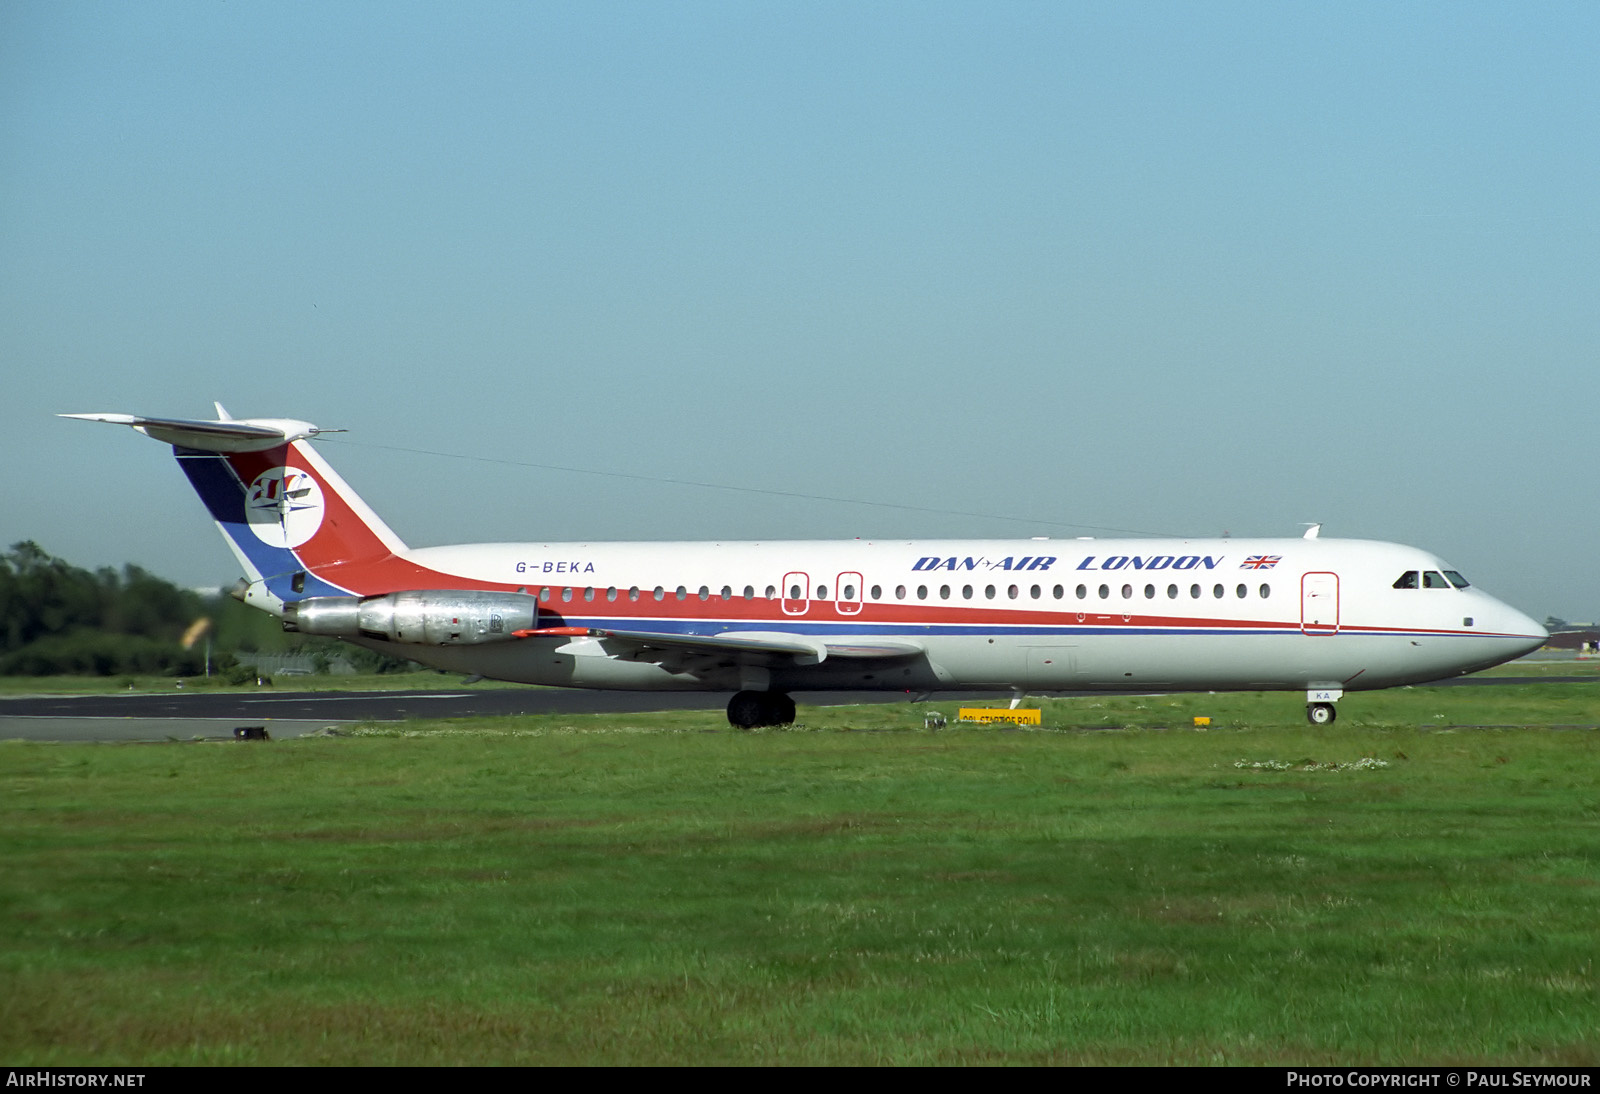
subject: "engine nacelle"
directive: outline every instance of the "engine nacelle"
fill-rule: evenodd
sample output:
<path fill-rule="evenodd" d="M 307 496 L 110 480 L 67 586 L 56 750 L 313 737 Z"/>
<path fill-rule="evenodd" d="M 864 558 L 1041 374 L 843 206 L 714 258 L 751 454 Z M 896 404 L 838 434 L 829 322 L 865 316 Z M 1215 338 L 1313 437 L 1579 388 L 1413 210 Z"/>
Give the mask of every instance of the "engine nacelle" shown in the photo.
<path fill-rule="evenodd" d="M 368 637 L 400 643 L 435 645 L 479 644 L 512 640 L 516 631 L 537 628 L 538 598 L 528 594 L 474 591 L 418 590 L 368 597 L 312 597 L 284 606 L 284 629 L 302 633 L 342 637 Z"/>

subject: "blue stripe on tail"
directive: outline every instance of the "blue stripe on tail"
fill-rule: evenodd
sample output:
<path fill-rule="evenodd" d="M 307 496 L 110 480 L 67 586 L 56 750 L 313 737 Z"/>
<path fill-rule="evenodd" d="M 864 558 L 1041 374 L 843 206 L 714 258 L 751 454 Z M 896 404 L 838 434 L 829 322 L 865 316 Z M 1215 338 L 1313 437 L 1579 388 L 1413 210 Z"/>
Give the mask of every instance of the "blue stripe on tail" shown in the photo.
<path fill-rule="evenodd" d="M 179 464 L 225 537 L 263 580 L 270 592 L 285 602 L 292 602 L 311 596 L 348 595 L 350 591 L 328 583 L 308 572 L 292 549 L 268 544 L 256 535 L 250 526 L 245 505 L 246 488 L 223 455 L 174 447 Z M 301 589 L 294 589 L 295 575 L 303 573 Z"/>

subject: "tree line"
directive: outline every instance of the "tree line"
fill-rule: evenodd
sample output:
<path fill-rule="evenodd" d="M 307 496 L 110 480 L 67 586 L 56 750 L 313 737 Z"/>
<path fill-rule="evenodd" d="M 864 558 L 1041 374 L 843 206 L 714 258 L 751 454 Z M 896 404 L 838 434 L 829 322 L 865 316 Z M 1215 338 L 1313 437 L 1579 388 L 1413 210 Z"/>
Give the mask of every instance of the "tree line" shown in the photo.
<path fill-rule="evenodd" d="M 0 675 L 198 675 L 206 671 L 209 639 L 210 667 L 216 673 L 249 677 L 254 672 L 239 664 L 239 656 L 260 652 L 308 652 L 324 665 L 332 655 L 342 656 L 365 671 L 379 672 L 411 667 L 408 663 L 320 637 L 284 634 L 277 620 L 219 593 L 209 596 L 179 587 L 132 564 L 89 571 L 52 556 L 34 542 L 24 540 L 0 555 Z"/>

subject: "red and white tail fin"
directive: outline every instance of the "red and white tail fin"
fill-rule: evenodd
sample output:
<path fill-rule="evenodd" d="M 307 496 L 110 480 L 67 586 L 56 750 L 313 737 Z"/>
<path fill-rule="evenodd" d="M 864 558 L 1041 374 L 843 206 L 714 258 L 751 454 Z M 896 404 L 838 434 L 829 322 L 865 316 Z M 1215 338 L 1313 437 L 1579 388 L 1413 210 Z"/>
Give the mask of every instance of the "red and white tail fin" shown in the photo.
<path fill-rule="evenodd" d="M 173 445 L 175 455 L 244 569 L 256 594 L 250 600 L 273 610 L 308 596 L 381 593 L 408 586 L 417 568 L 403 560 L 405 545 L 307 442 L 324 430 L 295 419 L 232 419 L 217 403 L 217 420 L 138 417 L 124 414 L 73 414 L 61 416 L 127 425 L 151 437 Z"/>

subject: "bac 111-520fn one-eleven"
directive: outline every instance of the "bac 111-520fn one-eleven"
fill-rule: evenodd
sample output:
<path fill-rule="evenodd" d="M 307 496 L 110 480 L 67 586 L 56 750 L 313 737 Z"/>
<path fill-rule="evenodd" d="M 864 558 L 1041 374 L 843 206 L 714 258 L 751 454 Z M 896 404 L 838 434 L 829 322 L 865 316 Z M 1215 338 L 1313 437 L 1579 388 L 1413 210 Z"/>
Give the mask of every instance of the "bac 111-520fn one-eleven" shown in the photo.
<path fill-rule="evenodd" d="M 734 691 L 727 717 L 737 727 L 784 724 L 794 720 L 793 692 L 836 689 L 1074 691 L 1304 690 L 1311 722 L 1330 723 L 1342 693 L 1430 681 L 1487 668 L 1540 648 L 1548 634 L 1537 622 L 1479 590 L 1429 552 L 1391 543 L 1317 538 L 1217 539 L 511 543 L 409 548 L 312 449 L 316 426 L 293 419 L 231 419 L 218 404 L 216 421 L 89 413 L 64 416 L 126 425 L 172 446 L 177 459 L 247 573 L 236 592 L 245 602 L 282 618 L 285 629 L 335 637 L 441 669 L 522 683 L 605 689 Z"/>

